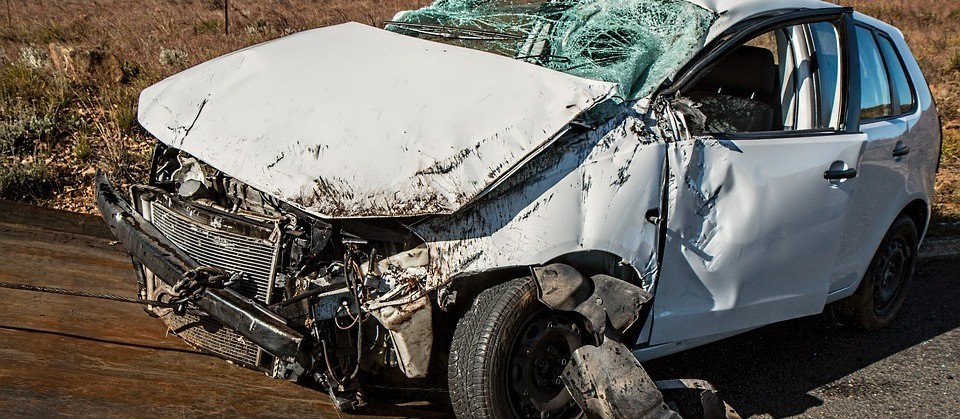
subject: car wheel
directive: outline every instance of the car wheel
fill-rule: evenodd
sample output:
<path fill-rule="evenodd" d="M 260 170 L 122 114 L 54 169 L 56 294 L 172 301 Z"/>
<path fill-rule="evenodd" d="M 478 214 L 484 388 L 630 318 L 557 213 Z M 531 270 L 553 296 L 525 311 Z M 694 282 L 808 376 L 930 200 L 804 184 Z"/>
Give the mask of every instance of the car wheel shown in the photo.
<path fill-rule="evenodd" d="M 455 415 L 460 418 L 551 418 L 576 417 L 582 413 L 559 378 L 574 350 L 583 345 L 582 329 L 569 314 L 551 310 L 537 300 L 537 287 L 533 277 L 523 277 L 492 287 L 482 292 L 475 300 L 472 306 L 458 322 L 452 339 L 448 375 L 450 395 Z"/>
<path fill-rule="evenodd" d="M 887 233 L 872 260 L 856 292 L 851 296 L 837 303 L 837 312 L 841 321 L 860 330 L 872 331 L 885 327 L 894 319 L 902 307 L 914 273 L 918 242 L 918 234 L 916 225 L 909 217 L 901 216 L 894 223 Z"/>

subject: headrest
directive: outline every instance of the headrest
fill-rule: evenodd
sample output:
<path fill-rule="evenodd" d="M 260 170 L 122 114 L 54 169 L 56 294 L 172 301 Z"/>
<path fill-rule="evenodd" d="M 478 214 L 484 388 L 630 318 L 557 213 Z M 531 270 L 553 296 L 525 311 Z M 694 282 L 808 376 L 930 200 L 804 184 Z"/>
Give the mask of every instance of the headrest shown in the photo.
<path fill-rule="evenodd" d="M 744 45 L 739 47 L 721 59 L 712 70 L 699 81 L 697 90 L 712 90 L 720 87 L 741 94 L 755 93 L 759 97 L 768 99 L 778 96 L 777 87 L 777 81 L 778 77 L 773 52 L 768 49 Z"/>

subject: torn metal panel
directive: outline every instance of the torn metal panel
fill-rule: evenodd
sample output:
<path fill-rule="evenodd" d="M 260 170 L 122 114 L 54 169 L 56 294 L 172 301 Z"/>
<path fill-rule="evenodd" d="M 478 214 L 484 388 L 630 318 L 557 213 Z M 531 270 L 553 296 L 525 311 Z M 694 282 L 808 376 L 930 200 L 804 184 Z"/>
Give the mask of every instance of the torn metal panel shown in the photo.
<path fill-rule="evenodd" d="M 836 134 L 827 136 L 798 136 L 772 139 L 720 140 L 710 137 L 699 137 L 670 144 L 670 166 L 666 244 L 661 276 L 656 292 L 651 344 L 674 342 L 748 328 L 821 312 L 826 301 L 830 273 L 835 262 L 848 206 L 859 178 L 834 183 L 824 178 L 824 172 L 839 162 L 857 168 L 866 138 L 863 134 Z"/>
<path fill-rule="evenodd" d="M 576 350 L 573 355 L 571 363 L 564 369 L 561 378 L 565 386 L 577 403 L 590 418 L 616 419 L 648 419 L 661 418 L 680 419 L 679 415 L 666 406 L 662 395 L 655 384 L 628 348 L 611 339 L 606 339 L 599 347 L 587 345 Z"/>
<path fill-rule="evenodd" d="M 539 298 L 545 305 L 555 310 L 575 312 L 581 314 L 586 321 L 586 329 L 599 337 L 607 333 L 611 336 L 617 336 L 637 321 L 642 305 L 651 299 L 652 295 L 637 286 L 606 275 L 594 275 L 588 280 L 572 267 L 561 264 L 552 264 L 547 266 L 533 269 L 534 277 L 537 281 L 540 292 Z M 608 323 L 614 330 L 605 330 Z"/>
<path fill-rule="evenodd" d="M 384 306 L 369 311 L 390 333 L 399 362 L 400 368 L 408 378 L 421 378 L 427 375 L 433 343 L 432 314 L 431 301 L 429 295 L 423 295 L 408 303 Z"/>
<path fill-rule="evenodd" d="M 378 217 L 452 213 L 476 198 L 552 142 L 576 116 L 614 94 L 616 85 L 576 77 L 505 57 L 409 37 L 355 23 L 351 23 L 302 32 L 211 60 L 157 83 L 141 93 L 138 120 L 163 143 L 182 150 L 254 187 L 321 217 Z"/>
<path fill-rule="evenodd" d="M 629 109 L 623 116 L 611 120 L 591 131 L 567 135 L 528 163 L 495 190 L 453 215 L 434 217 L 411 227 L 426 242 L 431 254 L 428 287 L 442 285 L 456 276 L 502 267 L 538 265 L 563 255 L 585 250 L 605 251 L 623 258 L 623 263 L 635 269 L 645 288 L 650 288 L 656 270 L 657 226 L 646 219 L 647 210 L 660 207 L 661 175 L 665 144 L 653 130 L 656 126 L 655 111 L 647 115 Z"/>

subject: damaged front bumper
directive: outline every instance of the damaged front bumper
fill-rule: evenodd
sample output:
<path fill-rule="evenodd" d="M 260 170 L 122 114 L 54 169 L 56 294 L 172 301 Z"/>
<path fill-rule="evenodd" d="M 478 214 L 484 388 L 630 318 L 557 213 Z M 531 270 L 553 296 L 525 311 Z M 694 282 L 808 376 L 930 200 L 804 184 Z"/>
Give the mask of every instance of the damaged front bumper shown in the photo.
<path fill-rule="evenodd" d="M 174 287 L 184 278 L 204 267 L 175 245 L 122 199 L 104 174 L 98 173 L 95 179 L 95 188 L 97 205 L 104 219 L 116 237 L 132 257 L 169 286 Z M 253 301 L 228 288 L 217 289 L 207 287 L 191 298 L 191 304 L 223 325 L 232 329 L 270 354 L 284 360 L 294 359 L 299 352 L 304 336 L 287 325 L 286 320 Z"/>

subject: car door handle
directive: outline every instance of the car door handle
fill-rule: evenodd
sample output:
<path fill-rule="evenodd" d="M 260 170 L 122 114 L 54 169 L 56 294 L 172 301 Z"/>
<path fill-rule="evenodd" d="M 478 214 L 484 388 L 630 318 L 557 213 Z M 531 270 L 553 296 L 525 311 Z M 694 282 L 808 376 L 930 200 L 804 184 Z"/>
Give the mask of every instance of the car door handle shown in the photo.
<path fill-rule="evenodd" d="M 892 152 L 892 156 L 896 158 L 903 157 L 909 154 L 910 152 L 910 148 L 901 142 L 896 147 Z"/>
<path fill-rule="evenodd" d="M 844 170 L 829 170 L 824 172 L 824 179 L 829 180 L 839 180 L 850 179 L 856 177 L 857 173 L 856 169 L 851 168 Z"/>

